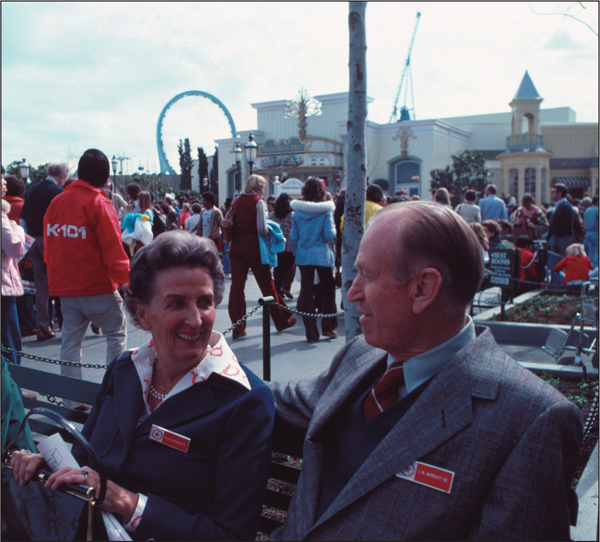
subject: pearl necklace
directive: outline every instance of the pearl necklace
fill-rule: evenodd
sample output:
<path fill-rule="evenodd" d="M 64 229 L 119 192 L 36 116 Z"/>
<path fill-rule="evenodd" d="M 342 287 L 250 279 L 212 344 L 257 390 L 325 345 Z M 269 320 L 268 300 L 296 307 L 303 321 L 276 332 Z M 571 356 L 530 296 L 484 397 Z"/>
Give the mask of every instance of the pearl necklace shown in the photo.
<path fill-rule="evenodd" d="M 149 389 L 149 395 L 150 395 L 157 399 L 161 402 L 163 402 L 168 394 L 168 392 L 166 393 L 161 393 L 155 388 L 153 384 L 152 383 Z"/>
<path fill-rule="evenodd" d="M 161 402 L 163 402 L 172 388 L 166 388 L 157 382 L 156 383 L 156 387 L 152 382 L 149 389 L 149 395 L 157 399 Z M 158 356 L 155 357 L 155 364 L 159 363 L 158 362 Z M 163 390 L 164 394 L 158 391 L 157 387 Z"/>

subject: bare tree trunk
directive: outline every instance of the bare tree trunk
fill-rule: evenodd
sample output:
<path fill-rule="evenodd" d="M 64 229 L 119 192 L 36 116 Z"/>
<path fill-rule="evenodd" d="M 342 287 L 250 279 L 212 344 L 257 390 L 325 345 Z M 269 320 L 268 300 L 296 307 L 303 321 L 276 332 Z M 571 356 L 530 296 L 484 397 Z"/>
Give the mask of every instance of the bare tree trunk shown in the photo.
<path fill-rule="evenodd" d="M 349 2 L 349 93 L 347 129 L 348 144 L 347 149 L 347 190 L 345 198 L 344 229 L 342 244 L 342 259 L 343 277 L 342 292 L 344 300 L 346 337 L 347 342 L 362 333 L 356 303 L 349 303 L 345 297 L 357 273 L 354 263 L 364 231 L 364 217 L 366 174 L 366 122 L 367 110 L 366 37 L 365 20 L 366 2 Z"/>

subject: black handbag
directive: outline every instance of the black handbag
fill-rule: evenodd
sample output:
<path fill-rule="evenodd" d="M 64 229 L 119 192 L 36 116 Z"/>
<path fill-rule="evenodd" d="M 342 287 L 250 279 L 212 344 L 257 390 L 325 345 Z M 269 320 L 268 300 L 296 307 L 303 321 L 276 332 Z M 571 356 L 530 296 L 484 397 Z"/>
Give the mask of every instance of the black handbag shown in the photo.
<path fill-rule="evenodd" d="M 75 426 L 61 415 L 47 408 L 40 407 L 30 410 L 23 420 L 17 434 L 2 453 L 2 540 L 64 540 L 101 538 L 106 539 L 97 528 L 104 528 L 101 520 L 93 522 L 95 517 L 100 518 L 99 507 L 104 500 L 107 485 L 105 469 L 91 445 Z M 97 497 L 94 489 L 85 485 L 65 484 L 56 491 L 46 489 L 42 485 L 52 473 L 40 467 L 31 479 L 40 483 L 30 483 L 22 487 L 15 481 L 11 471 L 10 460 L 13 448 L 25 426 L 28 417 L 34 414 L 43 415 L 53 420 L 72 435 L 75 439 L 86 451 L 100 477 L 101 488 Z"/>

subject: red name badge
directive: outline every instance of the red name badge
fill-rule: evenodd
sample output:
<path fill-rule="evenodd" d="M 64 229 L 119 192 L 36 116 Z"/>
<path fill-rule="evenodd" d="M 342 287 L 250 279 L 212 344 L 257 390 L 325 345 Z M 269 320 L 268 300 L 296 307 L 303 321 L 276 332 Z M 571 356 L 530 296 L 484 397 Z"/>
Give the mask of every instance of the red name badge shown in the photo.
<path fill-rule="evenodd" d="M 152 440 L 156 441 L 180 451 L 187 452 L 189 446 L 190 440 L 189 438 L 165 429 L 156 425 L 152 425 L 149 437 Z"/>
<path fill-rule="evenodd" d="M 446 493 L 450 493 L 455 473 L 451 471 L 420 462 L 415 462 L 396 475 L 397 476 Z"/>

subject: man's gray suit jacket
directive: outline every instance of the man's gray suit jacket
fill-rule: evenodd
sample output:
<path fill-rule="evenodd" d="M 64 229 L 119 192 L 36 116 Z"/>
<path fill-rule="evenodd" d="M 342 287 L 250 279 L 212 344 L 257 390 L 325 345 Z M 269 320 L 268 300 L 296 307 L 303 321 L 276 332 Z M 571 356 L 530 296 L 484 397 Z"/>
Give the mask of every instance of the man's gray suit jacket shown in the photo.
<path fill-rule="evenodd" d="M 447 362 L 421 395 L 362 465 L 320 518 L 315 517 L 322 472 L 324 427 L 369 371 L 388 354 L 369 346 L 361 335 L 349 343 L 335 357 L 329 369 L 313 380 L 272 385 L 278 415 L 293 425 L 307 430 L 302 473 L 288 513 L 288 523 L 273 533 L 272 538 L 284 540 L 524 540 L 569 540 L 569 515 L 570 483 L 579 458 L 583 424 L 579 410 L 560 393 L 507 356 L 498 346 L 489 330 L 485 331 Z M 451 492 L 447 493 L 395 476 L 417 460 L 455 473 Z"/>

